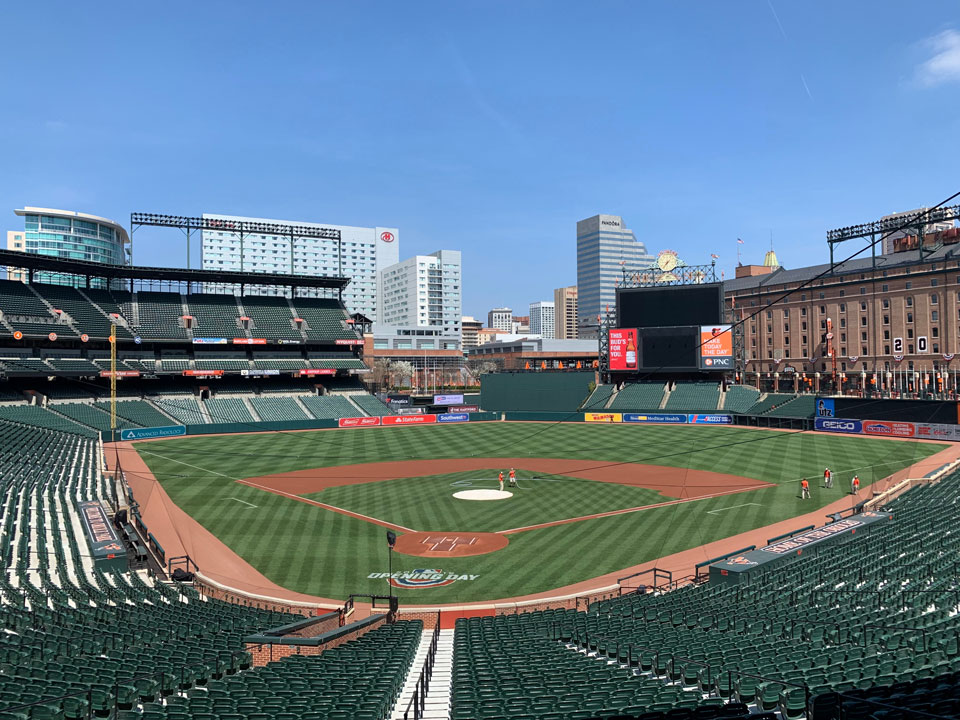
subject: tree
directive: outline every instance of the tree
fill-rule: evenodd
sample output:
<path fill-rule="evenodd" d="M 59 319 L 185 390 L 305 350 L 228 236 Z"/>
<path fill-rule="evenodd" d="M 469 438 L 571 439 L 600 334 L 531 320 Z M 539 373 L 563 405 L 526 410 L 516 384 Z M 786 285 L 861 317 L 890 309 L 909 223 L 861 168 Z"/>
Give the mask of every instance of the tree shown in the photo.
<path fill-rule="evenodd" d="M 392 388 L 392 369 L 391 371 L 392 362 L 386 358 L 377 358 L 374 362 L 372 370 L 374 381 L 378 386 L 388 390 Z"/>
<path fill-rule="evenodd" d="M 391 372 L 394 378 L 398 380 L 397 386 L 403 386 L 405 379 L 412 381 L 413 372 L 414 372 L 413 364 L 408 361 L 393 361 L 390 366 Z"/>

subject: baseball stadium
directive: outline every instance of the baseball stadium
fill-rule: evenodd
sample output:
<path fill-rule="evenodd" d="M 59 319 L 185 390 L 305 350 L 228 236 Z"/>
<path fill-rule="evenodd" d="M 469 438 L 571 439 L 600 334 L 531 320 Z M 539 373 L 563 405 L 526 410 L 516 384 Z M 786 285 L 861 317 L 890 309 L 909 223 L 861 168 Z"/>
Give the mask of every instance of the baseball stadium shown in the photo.
<path fill-rule="evenodd" d="M 957 717 L 960 712 L 960 600 L 957 523 L 960 519 L 960 428 L 956 398 L 903 399 L 833 393 L 825 378 L 815 393 L 766 391 L 741 375 L 743 309 L 725 306 L 722 285 L 702 267 L 624 283 L 601 325 L 597 365 L 491 373 L 438 393 L 371 392 L 363 349 L 366 318 L 350 314 L 340 297 L 350 278 L 116 266 L 0 251 L 0 264 L 18 268 L 25 281 L 0 280 L 0 468 L 3 559 L 0 719 L 383 720 L 387 718 L 629 720 Z"/>

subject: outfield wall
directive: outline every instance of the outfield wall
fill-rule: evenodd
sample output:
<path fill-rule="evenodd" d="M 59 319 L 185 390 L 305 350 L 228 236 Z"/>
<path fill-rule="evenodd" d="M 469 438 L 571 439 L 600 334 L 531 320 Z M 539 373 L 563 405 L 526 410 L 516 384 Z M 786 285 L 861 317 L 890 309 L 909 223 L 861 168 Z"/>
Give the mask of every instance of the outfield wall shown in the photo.
<path fill-rule="evenodd" d="M 817 415 L 821 417 L 848 418 L 863 420 L 879 420 L 921 423 L 952 424 L 960 423 L 960 403 L 953 401 L 898 399 L 873 399 L 842 397 L 817 397 Z"/>
<path fill-rule="evenodd" d="M 596 376 L 593 371 L 585 372 L 570 371 L 535 373 L 527 372 L 486 374 L 481 377 L 483 410 L 496 412 L 515 411 L 569 412 L 578 409 L 590 393 L 590 383 L 595 382 Z"/>

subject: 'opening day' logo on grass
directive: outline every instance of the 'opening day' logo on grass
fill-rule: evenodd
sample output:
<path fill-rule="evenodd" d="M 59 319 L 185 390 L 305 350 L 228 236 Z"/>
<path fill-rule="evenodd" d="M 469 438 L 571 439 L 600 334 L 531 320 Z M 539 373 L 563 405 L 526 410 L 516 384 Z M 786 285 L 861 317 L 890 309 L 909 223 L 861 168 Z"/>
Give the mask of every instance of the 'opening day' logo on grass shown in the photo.
<path fill-rule="evenodd" d="M 446 573 L 440 569 L 416 569 L 409 571 L 401 571 L 392 573 L 370 573 L 367 579 L 387 579 L 390 585 L 397 588 L 410 589 L 418 589 L 439 587 L 451 585 L 458 580 L 469 581 L 476 580 L 480 575 Z"/>

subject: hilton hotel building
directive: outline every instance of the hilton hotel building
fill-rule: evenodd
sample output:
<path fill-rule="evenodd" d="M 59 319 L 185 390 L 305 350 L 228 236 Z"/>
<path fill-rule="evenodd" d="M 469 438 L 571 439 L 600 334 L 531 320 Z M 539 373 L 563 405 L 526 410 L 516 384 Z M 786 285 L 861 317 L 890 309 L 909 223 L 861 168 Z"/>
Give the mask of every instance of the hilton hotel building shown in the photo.
<path fill-rule="evenodd" d="M 888 371 L 915 370 L 960 369 L 960 338 L 960 248 L 958 231 L 949 231 L 935 245 L 928 234 L 923 258 L 913 242 L 913 248 L 873 258 L 856 259 L 836 266 L 820 265 L 790 270 L 760 266 L 743 266 L 737 269 L 738 278 L 723 283 L 727 317 L 736 321 L 747 318 L 743 330 L 743 354 L 738 363 L 748 373 L 832 373 L 832 362 L 827 352 L 828 318 L 831 322 L 837 373 L 846 373 L 847 377 L 876 373 L 879 384 Z"/>

